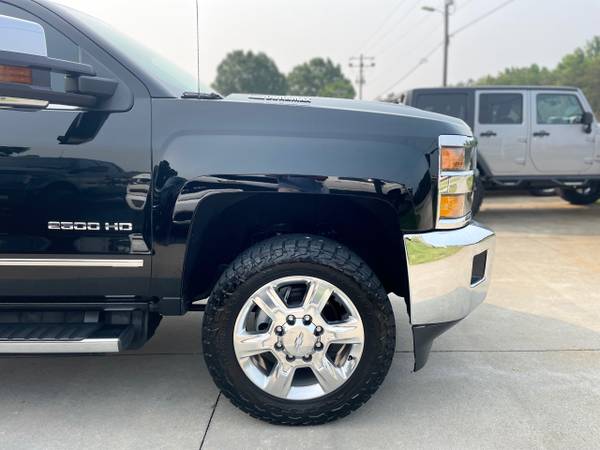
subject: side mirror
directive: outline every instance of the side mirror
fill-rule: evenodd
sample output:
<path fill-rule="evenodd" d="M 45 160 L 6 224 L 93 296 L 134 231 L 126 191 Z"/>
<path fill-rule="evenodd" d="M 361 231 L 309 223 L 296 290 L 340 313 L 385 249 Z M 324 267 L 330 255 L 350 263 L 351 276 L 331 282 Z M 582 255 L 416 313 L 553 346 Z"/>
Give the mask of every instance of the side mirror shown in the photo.
<path fill-rule="evenodd" d="M 592 125 L 594 122 L 594 117 L 593 113 L 589 112 L 585 112 L 582 116 L 581 122 L 584 126 L 585 133 L 589 133 L 588 134 L 592 132 Z"/>
<path fill-rule="evenodd" d="M 93 108 L 99 102 L 113 96 L 119 83 L 114 80 L 97 77 L 93 68 L 89 65 L 66 61 L 47 57 L 45 32 L 39 24 L 5 16 L 0 16 L 0 107 L 43 109 L 51 103 L 84 108 Z M 64 91 L 53 91 L 51 84 L 51 73 L 65 74 Z"/>

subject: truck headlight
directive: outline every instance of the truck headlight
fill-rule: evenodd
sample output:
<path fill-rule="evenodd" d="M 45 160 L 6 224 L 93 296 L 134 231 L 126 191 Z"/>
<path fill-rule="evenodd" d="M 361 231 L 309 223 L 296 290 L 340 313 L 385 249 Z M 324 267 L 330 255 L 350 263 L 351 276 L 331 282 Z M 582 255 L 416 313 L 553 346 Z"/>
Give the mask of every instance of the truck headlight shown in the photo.
<path fill-rule="evenodd" d="M 473 193 L 476 159 L 475 141 L 468 137 L 451 135 L 453 136 L 440 136 L 439 143 L 439 168 L 437 214 L 437 228 L 446 229 L 460 228 L 468 224 L 472 216 L 472 209 Z"/>
<path fill-rule="evenodd" d="M 472 160 L 471 155 L 471 149 L 463 147 L 441 147 L 440 153 L 441 163 L 441 171 L 466 171 L 472 169 L 471 164 Z"/>

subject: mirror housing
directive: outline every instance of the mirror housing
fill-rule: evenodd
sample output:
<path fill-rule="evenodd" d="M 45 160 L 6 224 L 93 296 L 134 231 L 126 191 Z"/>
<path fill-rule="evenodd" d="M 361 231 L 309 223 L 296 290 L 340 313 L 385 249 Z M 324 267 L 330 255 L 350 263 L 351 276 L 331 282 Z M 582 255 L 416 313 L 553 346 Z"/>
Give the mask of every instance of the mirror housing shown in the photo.
<path fill-rule="evenodd" d="M 593 113 L 589 112 L 584 112 L 582 116 L 581 122 L 584 126 L 585 132 L 588 133 L 588 134 L 592 132 L 592 125 L 594 122 L 594 117 Z"/>
<path fill-rule="evenodd" d="M 95 71 L 90 65 L 49 58 L 47 54 L 45 33 L 42 27 L 35 23 L 0 15 L 0 107 L 8 107 L 42 109 L 51 103 L 84 108 L 93 108 L 100 101 L 105 100 L 113 96 L 118 86 L 118 81 L 97 77 Z M 53 91 L 51 84 L 51 73 L 59 73 L 65 76 L 64 91 Z"/>

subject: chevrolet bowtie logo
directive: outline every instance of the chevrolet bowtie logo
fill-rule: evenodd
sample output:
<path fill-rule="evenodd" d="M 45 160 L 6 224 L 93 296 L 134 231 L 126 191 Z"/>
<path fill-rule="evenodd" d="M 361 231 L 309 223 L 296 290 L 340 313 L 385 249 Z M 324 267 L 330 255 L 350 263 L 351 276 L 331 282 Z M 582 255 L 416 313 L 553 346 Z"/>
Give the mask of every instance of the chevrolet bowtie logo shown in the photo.
<path fill-rule="evenodd" d="M 304 335 L 301 331 L 296 338 L 295 341 L 295 348 L 297 352 L 299 352 L 301 348 L 303 343 Z"/>

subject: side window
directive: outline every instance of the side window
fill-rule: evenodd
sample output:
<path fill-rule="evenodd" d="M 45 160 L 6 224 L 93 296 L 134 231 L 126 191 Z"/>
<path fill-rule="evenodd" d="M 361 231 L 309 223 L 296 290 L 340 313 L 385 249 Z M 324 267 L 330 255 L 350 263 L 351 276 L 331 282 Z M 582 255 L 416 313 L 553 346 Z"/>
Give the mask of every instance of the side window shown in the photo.
<path fill-rule="evenodd" d="M 557 124 L 581 124 L 584 111 L 577 97 L 571 94 L 537 94 L 537 123 L 550 125 Z"/>
<path fill-rule="evenodd" d="M 507 94 L 480 94 L 479 124 L 523 124 L 523 94 L 505 93 Z"/>
<path fill-rule="evenodd" d="M 48 57 L 76 62 L 80 62 L 80 56 L 79 47 L 65 36 L 36 17 L 17 7 L 0 2 L 0 15 L 36 22 L 43 27 L 46 35 L 47 49 Z M 58 74 L 52 74 L 51 83 L 54 90 L 60 91 L 64 90 L 64 75 Z M 4 42 L 0 44 L 0 49 L 10 49 L 10 42 Z"/>
<path fill-rule="evenodd" d="M 458 118 L 466 121 L 467 115 L 468 96 L 465 94 L 420 94 L 417 99 L 416 107 L 424 110 L 443 114 Z"/>

